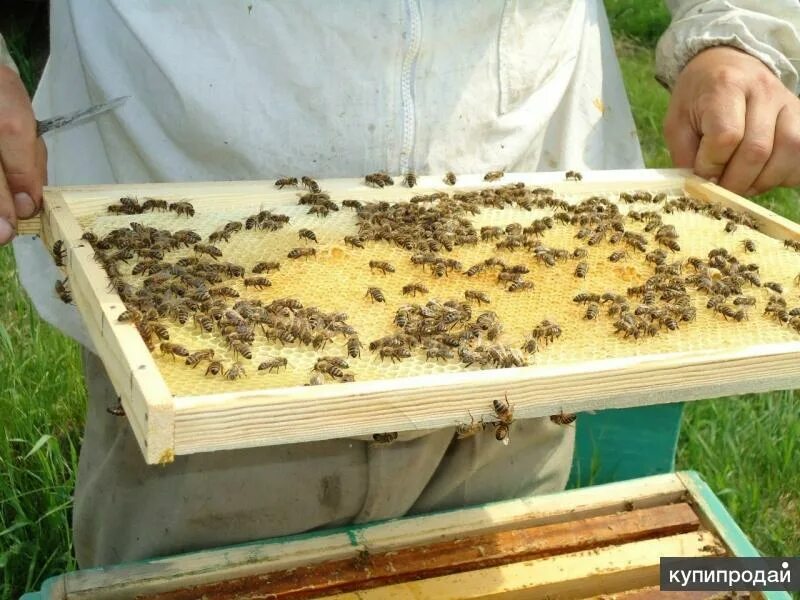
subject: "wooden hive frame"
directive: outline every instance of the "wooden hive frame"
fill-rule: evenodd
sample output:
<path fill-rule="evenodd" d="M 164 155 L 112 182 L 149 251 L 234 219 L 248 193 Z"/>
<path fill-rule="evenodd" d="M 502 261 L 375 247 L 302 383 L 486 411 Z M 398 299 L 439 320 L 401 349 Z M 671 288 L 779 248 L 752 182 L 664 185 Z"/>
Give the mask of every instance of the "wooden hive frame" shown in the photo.
<path fill-rule="evenodd" d="M 133 327 L 116 322 L 123 305 L 117 293 L 108 291 L 106 275 L 93 258 L 93 249 L 80 239 L 83 232 L 77 219 L 104 211 L 107 204 L 123 195 L 185 197 L 205 206 L 220 208 L 235 200 L 259 198 L 265 208 L 271 206 L 267 192 L 274 189 L 272 181 L 65 187 L 45 189 L 44 209 L 40 218 L 20 222 L 20 233 L 40 234 L 48 248 L 58 239 L 65 241 L 67 273 L 76 304 L 121 401 L 148 464 L 171 462 L 174 456 L 198 452 L 369 435 L 379 432 L 456 426 L 468 412 L 476 417 L 491 416 L 491 401 L 513 389 L 516 418 L 692 400 L 718 396 L 792 388 L 800 385 L 800 341 L 768 344 L 732 351 L 684 352 L 602 360 L 559 366 L 464 372 L 334 385 L 284 388 L 192 396 L 172 396 L 153 359 Z M 800 225 L 682 170 L 639 170 L 586 173 L 583 182 L 565 182 L 563 173 L 509 174 L 504 180 L 551 187 L 557 193 L 584 194 L 642 189 L 657 191 L 681 188 L 689 195 L 752 215 L 759 221 L 763 233 L 778 239 L 800 240 Z M 358 199 L 391 198 L 391 191 L 366 188 L 361 179 L 322 180 L 322 189 Z M 443 188 L 439 177 L 419 177 L 419 188 Z M 482 185 L 480 176 L 461 176 L 457 188 Z"/>
<path fill-rule="evenodd" d="M 707 485 L 695 472 L 679 472 L 540 496 L 528 497 L 428 515 L 315 532 L 182 555 L 70 573 L 47 580 L 40 593 L 27 595 L 22 600 L 116 600 L 135 596 L 155 600 L 182 600 L 194 598 L 268 597 L 278 599 L 324 597 L 346 600 L 378 598 L 456 600 L 487 598 L 587 598 L 613 594 L 618 598 L 655 598 L 658 594 L 660 557 L 735 556 L 742 557 L 759 555 Z M 759 595 L 770 600 L 788 600 L 788 593 L 766 592 Z M 688 594 L 693 598 L 711 598 L 712 592 Z"/>

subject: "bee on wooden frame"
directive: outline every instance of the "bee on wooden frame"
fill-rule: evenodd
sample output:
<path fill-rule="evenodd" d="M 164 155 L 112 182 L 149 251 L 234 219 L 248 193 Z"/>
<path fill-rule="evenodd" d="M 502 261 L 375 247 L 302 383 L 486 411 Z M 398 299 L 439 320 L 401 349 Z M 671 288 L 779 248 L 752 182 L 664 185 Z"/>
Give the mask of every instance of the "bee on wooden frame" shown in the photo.
<path fill-rule="evenodd" d="M 58 240 L 53 244 L 52 252 L 56 265 L 60 267 L 64 267 L 64 261 L 66 257 L 66 252 L 63 240 Z"/>
<path fill-rule="evenodd" d="M 279 189 L 283 189 L 286 186 L 298 186 L 298 180 L 295 176 L 290 178 L 280 178 L 276 180 L 275 184 Z"/>
<path fill-rule="evenodd" d="M 169 210 L 176 213 L 178 216 L 182 216 L 193 217 L 195 214 L 195 210 L 193 206 L 190 202 L 186 201 L 177 201 L 169 204 Z"/>
<path fill-rule="evenodd" d="M 490 171 L 485 174 L 483 179 L 488 182 L 500 180 L 504 175 L 504 171 L 500 170 Z"/>
<path fill-rule="evenodd" d="M 68 278 L 63 280 L 57 280 L 55 284 L 55 289 L 56 293 L 63 303 L 69 304 L 72 303 L 72 295 L 67 286 Z"/>
<path fill-rule="evenodd" d="M 448 171 L 444 176 L 443 178 L 443 182 L 448 185 L 455 185 L 456 181 L 456 176 L 452 171 Z"/>

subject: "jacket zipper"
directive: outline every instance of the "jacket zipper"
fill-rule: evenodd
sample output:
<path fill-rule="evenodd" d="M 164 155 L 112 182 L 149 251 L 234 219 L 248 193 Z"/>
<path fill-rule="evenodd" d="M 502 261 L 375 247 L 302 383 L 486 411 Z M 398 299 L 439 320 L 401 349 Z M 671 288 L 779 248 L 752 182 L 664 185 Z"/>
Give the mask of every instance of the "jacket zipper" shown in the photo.
<path fill-rule="evenodd" d="M 415 77 L 415 70 L 421 43 L 421 12 L 418 0 L 406 0 L 406 7 L 409 23 L 409 37 L 401 68 L 401 93 L 403 116 L 403 123 L 402 142 L 400 156 L 400 173 L 404 173 L 410 170 L 414 149 L 416 124 L 414 99 Z"/>

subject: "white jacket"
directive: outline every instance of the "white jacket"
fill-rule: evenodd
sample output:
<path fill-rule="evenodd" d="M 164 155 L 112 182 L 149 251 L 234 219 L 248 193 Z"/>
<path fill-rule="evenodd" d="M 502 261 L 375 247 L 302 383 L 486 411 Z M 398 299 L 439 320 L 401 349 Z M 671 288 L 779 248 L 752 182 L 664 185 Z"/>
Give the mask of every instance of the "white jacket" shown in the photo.
<path fill-rule="evenodd" d="M 264 179 L 306 172 L 316 177 L 357 176 L 376 170 L 430 172 L 482 172 L 489 169 L 528 170 L 638 168 L 643 160 L 601 0 L 419 0 L 326 2 L 309 0 L 282 2 L 218 0 L 66 0 L 52 3 L 51 54 L 34 101 L 36 114 L 45 118 L 125 94 L 132 97 L 124 107 L 90 125 L 48 135 L 50 184 L 162 181 Z M 670 0 L 676 18 L 658 48 L 659 76 L 669 84 L 692 54 L 712 44 L 731 43 L 752 52 L 772 68 L 789 87 L 798 85 L 798 0 L 726 1 Z M 38 241 L 19 239 L 15 243 L 20 276 L 43 317 L 86 345 L 90 344 L 73 308 L 63 305 L 52 291 L 57 272 Z"/>

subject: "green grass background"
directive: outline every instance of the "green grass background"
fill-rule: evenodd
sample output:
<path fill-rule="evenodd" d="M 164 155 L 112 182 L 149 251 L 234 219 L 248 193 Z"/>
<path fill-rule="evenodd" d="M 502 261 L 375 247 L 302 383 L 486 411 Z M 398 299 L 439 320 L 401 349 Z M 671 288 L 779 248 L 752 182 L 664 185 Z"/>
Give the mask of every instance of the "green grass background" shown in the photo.
<path fill-rule="evenodd" d="M 24 591 L 37 589 L 46 577 L 75 568 L 70 529 L 71 498 L 81 440 L 85 395 L 77 346 L 39 319 L 18 284 L 11 249 L 0 247 L 0 418 L 3 426 L 0 435 L 0 600 L 16 598 Z M 687 407 L 678 452 L 678 468 L 700 471 L 757 547 L 767 555 L 800 555 L 800 395 L 795 390 L 690 403 Z M 661 2 L 635 0 L 605 0 L 648 167 L 663 167 L 671 165 L 661 137 L 661 124 L 669 96 L 653 79 L 653 49 L 660 34 L 670 21 Z M 46 15 L 29 19 L 1 19 L 0 26 L 28 86 L 32 90 L 46 54 Z M 795 190 L 779 190 L 756 199 L 776 212 L 800 221 L 800 194 Z"/>

